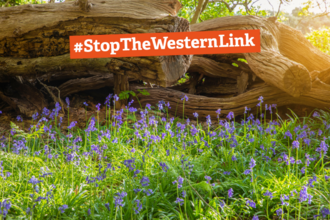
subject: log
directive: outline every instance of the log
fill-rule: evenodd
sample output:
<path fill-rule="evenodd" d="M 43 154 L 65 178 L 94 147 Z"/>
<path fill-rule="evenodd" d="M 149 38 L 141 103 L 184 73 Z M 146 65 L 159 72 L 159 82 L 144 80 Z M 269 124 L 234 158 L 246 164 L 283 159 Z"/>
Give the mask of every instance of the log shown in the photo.
<path fill-rule="evenodd" d="M 63 71 L 50 73 L 39 76 L 38 79 L 44 82 L 60 81 L 64 81 L 69 80 L 80 78 L 86 78 L 96 76 L 100 76 L 109 74 L 109 72 L 108 71 L 104 72 L 100 72 L 90 71 L 86 70 L 88 71 Z"/>
<path fill-rule="evenodd" d="M 24 99 L 15 98 L 13 97 L 9 97 L 3 94 L 4 93 L 0 91 L 0 99 L 1 99 L 5 102 L 12 108 L 14 109 L 17 114 L 23 114 L 29 117 L 31 117 L 34 113 L 38 111 L 38 109 L 31 103 Z"/>
<path fill-rule="evenodd" d="M 129 87 L 128 76 L 119 74 L 114 74 L 114 94 L 117 94 L 119 96 L 122 91 L 128 91 L 129 89 Z M 121 100 L 120 98 L 115 104 L 116 109 L 120 109 L 122 106 L 123 105 L 127 105 L 127 99 Z"/>
<path fill-rule="evenodd" d="M 93 0 L 92 5 L 87 1 L 67 2 L 55 4 L 25 5 L 0 9 L 0 75 L 39 75 L 65 71 L 82 71 L 113 72 L 130 76 L 162 86 L 169 86 L 181 77 L 189 67 L 192 55 L 176 56 L 141 57 L 127 58 L 114 58 L 71 60 L 69 54 L 69 36 L 80 35 L 95 35 L 141 33 L 185 32 L 190 30 L 188 21 L 175 15 L 181 6 L 178 0 L 110 0 L 106 1 L 100 0 Z"/>
<path fill-rule="evenodd" d="M 264 83 L 257 87 L 235 97 L 227 98 L 213 98 L 185 93 L 167 88 L 143 88 L 151 94 L 146 96 L 139 94 L 138 97 L 143 107 L 148 103 L 152 105 L 156 105 L 161 100 L 169 102 L 172 107 L 169 111 L 173 115 L 175 114 L 179 116 L 183 114 L 183 107 L 181 99 L 182 95 L 186 95 L 189 99 L 184 106 L 184 115 L 189 118 L 193 118 L 193 113 L 197 111 L 200 119 L 204 120 L 207 115 L 210 115 L 215 121 L 217 115 L 215 111 L 220 108 L 222 113 L 221 116 L 226 116 L 230 111 L 234 112 L 235 116 L 243 115 L 245 107 L 251 108 L 254 112 L 258 103 L 258 97 L 263 96 L 264 100 L 264 104 L 277 104 L 278 107 L 290 104 L 296 104 L 306 106 L 328 108 L 330 107 L 330 91 L 322 90 L 318 88 L 313 88 L 299 97 L 292 97 L 276 87 Z M 130 87 L 134 91 L 142 88 L 134 85 Z"/>
<path fill-rule="evenodd" d="M 269 84 L 274 86 L 294 97 L 299 97 L 306 92 L 310 91 L 312 87 L 312 83 L 310 71 L 321 69 L 316 64 L 310 65 L 310 60 L 314 60 L 321 59 L 323 69 L 330 65 L 330 56 L 326 55 L 317 49 L 308 42 L 301 33 L 285 25 L 275 21 L 271 18 L 267 19 L 254 16 L 237 16 L 233 17 L 224 17 L 206 21 L 198 24 L 191 25 L 191 31 L 227 30 L 260 29 L 261 35 L 261 53 L 248 53 L 244 54 L 249 66 L 256 75 Z"/>

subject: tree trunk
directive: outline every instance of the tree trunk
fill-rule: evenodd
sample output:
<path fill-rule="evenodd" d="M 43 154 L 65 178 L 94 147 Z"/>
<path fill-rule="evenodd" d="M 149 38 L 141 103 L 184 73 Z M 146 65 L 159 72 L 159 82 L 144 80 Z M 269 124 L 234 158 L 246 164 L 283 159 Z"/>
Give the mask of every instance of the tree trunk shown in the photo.
<path fill-rule="evenodd" d="M 216 119 L 216 115 L 215 111 L 220 108 L 222 117 L 226 115 L 231 111 L 236 115 L 234 116 L 243 115 L 245 107 L 251 108 L 254 112 L 258 103 L 258 98 L 263 95 L 264 103 L 271 104 L 277 104 L 278 107 L 283 105 L 294 104 L 322 108 L 330 108 L 330 91 L 322 90 L 317 88 L 313 88 L 299 97 L 293 97 L 289 95 L 277 88 L 264 83 L 263 84 L 240 95 L 229 98 L 213 98 L 185 93 L 189 99 L 184 106 L 184 115 L 189 118 L 193 118 L 193 113 L 197 112 L 201 120 L 204 120 L 207 115 L 211 115 L 212 119 Z M 169 111 L 171 114 L 179 116 L 183 114 L 183 107 L 181 98 L 184 93 L 167 88 L 142 88 L 146 89 L 151 94 L 147 96 L 138 95 L 140 101 L 143 107 L 148 103 L 152 105 L 156 105 L 160 99 L 166 102 L 170 102 L 171 108 Z M 142 89 L 138 86 L 131 86 L 132 90 Z"/>
<path fill-rule="evenodd" d="M 272 18 L 268 19 L 252 16 L 236 16 L 234 17 L 224 17 L 206 21 L 198 24 L 191 25 L 191 31 L 198 31 L 223 30 L 254 29 L 260 29 L 261 35 L 261 53 L 248 53 L 244 54 L 249 66 L 256 75 L 269 84 L 274 86 L 294 97 L 299 97 L 312 89 L 312 80 L 309 71 L 326 69 L 330 66 L 330 56 L 324 54 L 309 43 L 300 32 L 276 21 Z M 321 68 L 318 64 L 318 58 L 321 62 Z M 316 62 L 311 62 L 312 59 Z"/>
<path fill-rule="evenodd" d="M 129 58 L 70 59 L 69 36 L 80 35 L 95 35 L 141 33 L 181 32 L 190 31 L 188 20 L 175 16 L 181 6 L 178 0 L 110 0 L 106 1 L 100 0 L 94 0 L 91 5 L 87 0 L 80 1 L 54 4 L 26 5 L 0 9 L 1 18 L 0 35 L 0 75 L 37 75 L 57 73 L 63 71 L 85 71 L 108 72 L 129 75 L 135 78 L 163 86 L 169 86 L 182 76 L 188 68 L 191 61 L 192 55 L 176 56 L 138 57 Z"/>
<path fill-rule="evenodd" d="M 114 94 L 117 94 L 119 96 L 122 91 L 127 91 L 129 90 L 129 86 L 128 77 L 125 75 L 118 74 L 114 74 Z M 127 104 L 127 99 L 121 100 L 120 98 L 115 104 L 116 109 L 120 109 L 122 106 Z"/>

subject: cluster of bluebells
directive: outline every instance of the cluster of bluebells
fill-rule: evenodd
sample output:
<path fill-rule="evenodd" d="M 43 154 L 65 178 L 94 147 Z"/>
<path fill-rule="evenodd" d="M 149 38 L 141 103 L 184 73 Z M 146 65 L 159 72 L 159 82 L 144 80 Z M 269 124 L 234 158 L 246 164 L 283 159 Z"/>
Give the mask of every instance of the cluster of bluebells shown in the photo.
<path fill-rule="evenodd" d="M 315 132 L 306 125 L 288 129 L 282 134 L 278 135 L 278 122 L 270 121 L 265 127 L 261 120 L 265 115 L 261 114 L 259 119 L 251 114 L 240 123 L 247 130 L 243 145 L 238 134 L 240 129 L 235 121 L 234 112 L 229 112 L 224 120 L 220 120 L 221 109 L 215 110 L 219 127 L 211 131 L 212 119 L 211 114 L 205 117 L 209 129 L 205 133 L 201 127 L 188 119 L 177 121 L 173 118 L 150 115 L 152 110 L 151 105 L 147 104 L 145 109 L 137 109 L 132 107 L 133 99 L 126 106 L 125 112 L 141 116 L 131 124 L 133 134 L 125 141 L 129 148 L 129 156 L 118 162 L 123 167 L 120 171 L 128 173 L 139 187 L 134 189 L 136 198 L 131 203 L 135 214 L 139 214 L 142 209 L 143 196 L 150 196 L 155 193 L 151 187 L 154 183 L 145 173 L 146 160 L 155 153 L 155 146 L 166 145 L 166 155 L 156 163 L 161 175 L 167 176 L 171 175 L 170 169 L 171 165 L 169 160 L 175 157 L 178 152 L 193 149 L 200 155 L 207 152 L 218 153 L 220 146 L 229 150 L 229 162 L 234 164 L 243 163 L 243 166 L 248 167 L 243 173 L 247 175 L 254 173 L 258 162 L 258 166 L 278 160 L 279 165 L 287 166 L 294 165 L 300 168 L 301 174 L 306 174 L 311 163 L 325 158 L 328 152 L 328 141 L 325 137 L 317 146 L 313 155 L 307 154 L 300 154 L 298 159 L 286 151 L 281 152 L 280 141 L 273 140 L 268 143 L 261 143 L 256 134 L 264 136 L 282 137 L 285 143 L 289 143 L 288 149 L 301 152 L 304 146 L 311 147 L 316 138 L 324 135 L 322 130 Z M 80 136 L 74 137 L 74 129 L 77 125 L 76 121 L 71 122 L 68 128 L 68 134 L 62 139 L 54 127 L 49 121 L 58 119 L 61 125 L 62 119 L 58 117 L 61 107 L 57 102 L 55 108 L 51 110 L 44 108 L 41 114 L 35 113 L 32 117 L 36 125 L 29 128 L 36 130 L 41 129 L 47 139 L 47 144 L 43 145 L 41 150 L 33 152 L 33 156 L 40 157 L 45 156 L 47 161 L 57 158 L 59 153 L 66 163 L 78 166 L 81 160 L 101 161 L 97 166 L 99 171 L 90 173 L 85 170 L 87 184 L 92 187 L 99 187 L 108 177 L 108 170 L 115 171 L 115 166 L 109 163 L 103 167 L 107 159 L 108 145 L 122 147 L 125 143 L 124 138 L 112 132 L 120 132 L 125 120 L 123 118 L 124 109 L 115 112 L 112 116 L 109 128 L 99 131 L 97 127 L 99 123 L 93 116 L 89 121 L 84 133 L 86 143 L 92 143 L 82 151 L 83 140 Z M 34 193 L 30 195 L 34 202 L 33 209 L 39 201 L 52 199 L 52 189 L 40 197 L 41 188 L 46 177 L 54 175 L 44 166 L 37 177 L 29 175 L 28 182 L 33 189 Z M 308 178 L 306 185 L 302 186 L 299 192 L 291 191 L 291 198 L 295 198 L 301 203 L 312 204 L 312 197 L 310 188 L 314 188 L 318 179 L 316 175 Z M 184 178 L 178 176 L 171 187 L 179 192 L 174 203 L 182 206 L 187 198 L 186 192 L 183 188 Z M 14 154 L 28 155 L 29 151 L 27 141 L 23 138 L 11 140 L 11 149 Z M 180 159 L 182 171 L 192 176 L 195 160 L 185 159 L 183 154 Z M 127 192 L 118 192 L 113 196 L 115 208 L 125 207 Z M 239 161 L 244 157 L 237 148 L 242 147 L 249 146 L 257 146 L 253 155 L 251 154 L 248 161 Z M 0 214 L 6 216 L 11 205 L 10 201 L 5 199 L 0 205 Z M 290 195 L 280 194 L 278 206 L 289 206 Z M 169 103 L 160 100 L 158 104 L 158 111 L 163 112 L 171 108 Z M 116 95 L 110 94 L 103 105 L 110 108 L 112 98 L 114 103 L 120 98 Z M 0 161 L 0 175 L 4 181 L 11 176 L 10 172 L 4 173 L 3 161 Z M 61 152 L 56 151 L 53 147 L 57 141 L 68 143 Z M 229 178 L 237 173 L 226 167 L 221 178 Z M 255 209 L 258 205 L 251 199 L 246 199 L 246 206 Z M 272 200 L 275 194 L 268 190 L 262 192 L 265 198 Z M 320 217 L 329 215 L 329 209 L 323 207 L 320 212 Z M 230 188 L 226 193 L 229 198 L 234 198 L 234 189 Z M 210 176 L 203 175 L 206 182 L 215 187 Z M 271 112 L 277 105 L 266 105 L 264 110 Z M 63 205 L 57 209 L 62 213 L 70 207 Z M 0 139 L 0 148 L 6 148 L 5 139 Z M 101 106 L 99 102 L 92 110 L 101 111 Z M 259 97 L 257 106 L 262 107 L 263 97 Z M 283 215 L 282 208 L 275 210 L 278 216 Z M 185 103 L 189 101 L 188 97 L 183 95 L 181 100 Z M 105 208 L 110 211 L 110 203 L 104 203 Z M 23 122 L 22 116 L 17 116 L 16 121 Z M 250 112 L 251 108 L 245 107 L 245 115 Z M 221 200 L 219 205 L 223 208 L 226 203 Z M 193 115 L 197 121 L 199 116 L 196 111 Z M 139 144 L 143 145 L 141 156 L 137 151 L 141 150 Z M 65 99 L 68 109 L 71 100 Z M 12 129 L 11 136 L 19 131 Z M 315 112 L 313 117 L 320 117 L 319 113 Z M 330 124 L 325 123 L 325 128 L 330 129 Z M 251 219 L 258 220 L 259 216 L 255 215 Z M 324 176 L 325 180 L 329 181 L 329 176 Z M 172 142 L 180 143 L 172 146 Z M 89 105 L 84 102 L 85 108 Z M 95 136 L 97 141 L 92 142 Z M 30 213 L 30 208 L 25 212 Z M 238 189 L 235 194 L 239 194 Z M 90 209 L 86 212 L 91 213 Z"/>

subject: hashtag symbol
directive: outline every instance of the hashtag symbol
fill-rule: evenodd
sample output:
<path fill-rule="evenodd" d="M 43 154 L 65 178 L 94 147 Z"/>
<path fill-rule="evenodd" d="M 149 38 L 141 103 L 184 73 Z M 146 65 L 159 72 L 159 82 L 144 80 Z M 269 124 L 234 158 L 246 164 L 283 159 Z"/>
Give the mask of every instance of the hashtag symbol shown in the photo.
<path fill-rule="evenodd" d="M 82 48 L 83 45 L 80 43 L 76 43 L 74 46 L 74 50 L 77 54 L 77 52 L 81 52 Z"/>

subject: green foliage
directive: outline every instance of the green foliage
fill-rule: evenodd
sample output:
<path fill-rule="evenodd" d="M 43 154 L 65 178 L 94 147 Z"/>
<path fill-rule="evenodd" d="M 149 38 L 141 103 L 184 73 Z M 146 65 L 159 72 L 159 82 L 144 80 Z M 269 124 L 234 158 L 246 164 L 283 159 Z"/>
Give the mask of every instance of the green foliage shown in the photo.
<path fill-rule="evenodd" d="M 308 34 L 307 34 L 306 38 L 316 47 L 321 50 L 321 51 L 330 55 L 330 29 L 329 27 L 325 27 L 319 30 L 315 30 Z"/>

